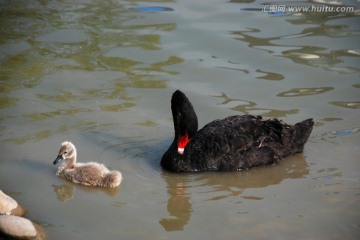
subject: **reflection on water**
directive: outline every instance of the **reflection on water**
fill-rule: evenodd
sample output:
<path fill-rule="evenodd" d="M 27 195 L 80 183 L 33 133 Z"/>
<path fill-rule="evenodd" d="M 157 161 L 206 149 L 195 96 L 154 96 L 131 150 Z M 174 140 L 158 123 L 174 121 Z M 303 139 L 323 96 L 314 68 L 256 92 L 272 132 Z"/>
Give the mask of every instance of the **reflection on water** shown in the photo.
<path fill-rule="evenodd" d="M 1 78 L 0 93 L 7 95 L 0 96 L 0 109 L 19 108 L 29 109 L 22 114 L 20 119 L 17 114 L 11 111 L 4 116 L 4 120 L 11 121 L 14 117 L 27 124 L 32 121 L 43 122 L 54 120 L 64 122 L 65 116 L 69 117 L 64 127 L 54 126 L 39 130 L 19 130 L 14 134 L 3 135 L 6 141 L 21 144 L 33 140 L 40 141 L 72 128 L 87 129 L 83 124 L 88 125 L 94 123 L 92 127 L 103 125 L 97 121 L 81 120 L 82 124 L 73 124 L 73 120 L 85 114 L 94 114 L 127 111 L 137 106 L 139 98 L 128 93 L 128 88 L 165 88 L 170 76 L 179 74 L 177 70 L 167 68 L 183 62 L 183 59 L 172 54 L 163 54 L 155 56 L 154 50 L 161 50 L 160 33 L 176 30 L 176 24 L 170 22 L 154 24 L 144 22 L 137 24 L 128 23 L 139 18 L 120 3 L 107 4 L 91 2 L 75 5 L 64 2 L 59 9 L 58 3 L 49 2 L 42 4 L 31 2 L 26 8 L 21 8 L 15 2 L 3 3 L 5 7 L 0 11 L 7 13 L 1 15 L 2 29 L 2 36 L 8 36 L 1 39 L 0 72 Z M 34 91 L 34 96 L 27 96 L 28 91 Z M 34 103 L 32 107 L 25 106 L 27 102 Z M 7 126 L 1 126 L 0 130 L 5 130 Z"/>
<path fill-rule="evenodd" d="M 73 198 L 75 193 L 75 188 L 73 185 L 69 184 L 65 184 L 58 186 L 53 184 L 52 186 L 54 191 L 56 194 L 58 200 L 62 202 L 64 202 Z"/>
<path fill-rule="evenodd" d="M 334 105 L 347 108 L 356 109 L 360 108 L 360 102 L 351 102 L 335 101 L 330 101 L 332 102 L 328 102 Z"/>
<path fill-rule="evenodd" d="M 359 170 L 358 161 L 359 123 L 359 12 L 302 12 L 273 15 L 262 12 L 263 1 L 254 0 L 210 1 L 180 1 L 166 0 L 156 4 L 152 1 L 54 1 L 0 1 L 0 137 L 1 141 L 0 172 L 0 187 L 19 194 L 19 200 L 26 205 L 32 218 L 42 223 L 51 239 L 105 239 L 179 239 L 185 235 L 201 238 L 237 239 L 240 232 L 245 239 L 311 238 L 315 239 L 344 238 L 355 239 L 359 234 Z M 260 114 L 266 117 L 278 117 L 291 122 L 313 117 L 316 124 L 303 154 L 287 159 L 274 166 L 236 173 L 217 173 L 176 175 L 160 171 L 159 162 L 173 133 L 170 106 L 171 94 L 176 87 L 188 92 L 201 115 L 213 119 L 235 114 Z M 66 139 L 82 143 L 84 160 L 102 159 L 115 169 L 123 170 L 126 180 L 120 189 L 110 190 L 84 187 L 58 179 L 53 173 L 53 167 L 49 161 L 53 146 Z M 268 4 L 284 4 L 290 6 L 311 6 L 315 1 L 276 1 Z M 358 0 L 347 0 L 341 4 L 359 6 Z M 319 4 L 330 5 L 342 2 L 321 0 Z M 64 201 L 70 211 L 64 211 Z M 180 237 L 175 231 L 182 231 Z"/>
<path fill-rule="evenodd" d="M 236 36 L 233 38 L 242 41 L 243 41 L 249 44 L 248 46 L 254 48 L 254 47 L 265 46 L 275 46 L 275 44 L 271 43 L 272 40 L 277 39 L 279 38 L 277 37 L 274 38 L 258 37 L 251 35 L 251 33 L 258 33 L 262 31 L 259 29 L 253 28 L 249 28 L 246 30 L 240 31 L 236 31 L 230 32 L 234 35 Z M 270 53 L 273 51 L 269 51 Z"/>
<path fill-rule="evenodd" d="M 223 99 L 223 101 L 218 105 L 226 105 L 224 106 L 231 105 L 230 109 L 239 112 L 243 114 L 263 115 L 267 117 L 277 118 L 282 117 L 286 117 L 287 115 L 294 114 L 298 113 L 298 109 L 283 110 L 277 109 L 272 109 L 262 108 L 256 107 L 257 103 L 250 101 L 243 100 L 239 99 L 236 99 L 228 97 L 225 93 L 223 93 L 219 96 L 213 96 L 215 97 Z"/>
<path fill-rule="evenodd" d="M 189 221 L 193 212 L 196 211 L 192 206 L 192 202 L 197 200 L 192 200 L 192 195 L 198 199 L 198 194 L 206 196 L 202 201 L 220 201 L 229 197 L 235 197 L 242 194 L 246 189 L 259 188 L 265 188 L 271 185 L 275 185 L 287 179 L 294 179 L 303 178 L 309 174 L 308 165 L 302 153 L 283 160 L 279 165 L 257 168 L 242 172 L 194 174 L 176 174 L 164 172 L 163 177 L 167 184 L 168 201 L 167 202 L 167 209 L 169 216 L 161 219 L 159 223 L 163 226 L 166 231 L 181 231 Z M 262 197 L 245 195 L 241 197 L 248 200 L 262 200 Z"/>
<path fill-rule="evenodd" d="M 248 47 L 264 50 L 272 54 L 279 55 L 290 59 L 296 63 L 324 69 L 341 73 L 351 73 L 359 71 L 358 62 L 354 59 L 347 62 L 347 58 L 357 57 L 357 49 L 348 49 L 330 50 L 320 42 L 325 37 L 335 38 L 344 37 L 358 36 L 358 29 L 350 19 L 358 13 L 355 11 L 353 12 L 333 13 L 325 12 L 296 12 L 296 17 L 289 17 L 285 20 L 295 26 L 302 25 L 306 25 L 310 26 L 301 31 L 290 34 L 284 34 L 266 37 L 262 33 L 262 29 L 248 27 L 244 30 L 231 32 L 235 39 L 248 43 Z M 294 5 L 288 1 L 284 1 L 277 5 Z M 254 8 L 244 9 L 250 11 L 261 10 L 261 6 Z M 307 5 L 312 6 L 305 2 L 297 2 L 294 4 Z M 348 66 L 342 66 L 346 60 Z M 339 19 L 340 24 L 333 24 Z M 310 39 L 304 42 L 303 39 Z M 278 49 L 287 49 L 281 51 Z"/>
<path fill-rule="evenodd" d="M 359 127 L 355 127 L 357 128 L 343 130 L 327 132 L 327 133 L 322 134 L 323 137 L 328 138 L 333 138 L 346 135 L 353 134 L 360 132 L 360 128 Z"/>
<path fill-rule="evenodd" d="M 56 196 L 59 201 L 64 202 L 72 199 L 75 195 L 75 188 L 82 191 L 91 192 L 102 192 L 108 195 L 109 196 L 114 197 L 118 195 L 120 191 L 120 187 L 113 188 L 107 189 L 108 188 L 92 187 L 88 187 L 79 185 L 75 186 L 75 184 L 70 183 L 64 180 L 63 179 L 63 184 L 59 185 L 52 184 L 53 190 L 55 192 Z"/>
<path fill-rule="evenodd" d="M 282 97 L 295 97 L 311 95 L 320 94 L 325 93 L 334 89 L 333 87 L 318 87 L 316 88 L 296 88 L 277 94 L 277 96 Z"/>
<path fill-rule="evenodd" d="M 10 97 L 0 97 L 0 109 L 3 108 L 15 107 L 18 104 L 16 103 L 20 100 L 18 98 Z"/>
<path fill-rule="evenodd" d="M 0 87 L 0 92 L 7 93 L 24 88 L 34 88 L 42 81 L 44 77 L 55 72 L 80 70 L 89 71 L 115 71 L 126 74 L 117 81 L 113 81 L 113 85 L 103 90 L 101 78 L 90 88 L 81 89 L 81 94 L 55 88 L 56 92 L 51 93 L 51 89 L 48 89 L 48 94 L 40 93 L 36 96 L 45 101 L 49 100 L 64 103 L 73 102 L 101 95 L 106 98 L 129 100 L 124 98 L 125 88 L 131 87 L 138 88 L 164 88 L 168 75 L 178 74 L 178 71 L 169 71 L 164 68 L 183 62 L 181 58 L 173 56 L 148 63 L 134 59 L 133 48 L 141 48 L 145 50 L 161 50 L 160 36 L 158 32 L 171 31 L 177 27 L 174 23 L 144 24 L 128 24 L 128 22 L 136 18 L 129 10 L 119 3 L 106 4 L 89 2 L 75 5 L 64 2 L 62 8 L 58 7 L 56 3 L 48 2 L 42 4 L 33 2 L 28 5 L 31 11 L 21 7 L 16 2 L 7 2 L 5 7 L 6 12 L 1 19 L 3 27 L 1 32 L 9 39 L 16 39 L 17 45 L 9 42 L 8 49 L 4 44 L 1 48 L 7 50 L 1 54 L 2 63 L 0 68 L 3 81 Z M 136 106 L 135 101 L 122 103 L 101 105 L 100 110 L 105 112 L 122 110 Z M 18 99 L 10 96 L 2 100 L 0 107 L 15 107 Z M 39 114 L 54 115 L 48 112 Z M 123 51 L 124 46 L 129 50 Z M 21 14 L 22 18 L 17 17 Z M 66 11 L 62 11 L 65 7 Z"/>
<path fill-rule="evenodd" d="M 340 121 L 344 119 L 340 118 L 333 118 L 329 117 L 329 118 L 318 119 L 315 123 L 315 126 L 322 126 L 326 124 L 328 122 L 336 121 Z"/>
<path fill-rule="evenodd" d="M 168 7 L 154 6 L 149 6 L 147 7 L 137 7 L 133 8 L 134 10 L 148 12 L 155 12 L 170 11 L 174 11 L 174 9 Z"/>
<path fill-rule="evenodd" d="M 260 73 L 264 73 L 265 75 L 260 77 L 256 77 L 259 79 L 274 80 L 283 80 L 284 78 L 285 77 L 281 74 L 272 72 L 263 71 L 259 69 L 257 69 L 256 72 Z"/>
<path fill-rule="evenodd" d="M 39 58 L 39 55 L 31 51 L 24 51 L 13 55 L 9 55 L 1 61 L 0 69 L 2 81 L 1 80 L 0 93 L 8 93 L 19 89 L 26 88 L 32 88 L 38 85 L 41 77 L 52 72 L 54 70 L 52 65 L 44 59 Z"/>
<path fill-rule="evenodd" d="M 191 217 L 192 207 L 190 201 L 190 197 L 185 193 L 186 187 L 183 181 L 178 182 L 174 182 L 172 178 L 172 182 L 167 184 L 175 184 L 175 186 L 168 186 L 168 190 L 167 190 L 169 197 L 167 205 L 167 210 L 170 216 L 165 218 L 162 218 L 159 222 L 163 227 L 166 231 L 179 231 L 183 230 L 185 225 L 187 224 Z"/>
<path fill-rule="evenodd" d="M 336 51 L 332 51 L 327 54 L 323 52 L 327 50 L 325 49 L 327 48 L 319 47 L 306 46 L 299 49 L 289 50 L 283 52 L 283 56 L 287 57 L 291 59 L 296 63 L 305 64 L 315 67 L 319 67 L 328 70 L 334 70 L 340 73 L 348 73 L 357 72 L 358 68 L 354 66 L 352 67 L 336 67 L 336 65 L 340 65 L 344 62 L 343 57 L 351 57 L 354 55 L 343 50 Z"/>

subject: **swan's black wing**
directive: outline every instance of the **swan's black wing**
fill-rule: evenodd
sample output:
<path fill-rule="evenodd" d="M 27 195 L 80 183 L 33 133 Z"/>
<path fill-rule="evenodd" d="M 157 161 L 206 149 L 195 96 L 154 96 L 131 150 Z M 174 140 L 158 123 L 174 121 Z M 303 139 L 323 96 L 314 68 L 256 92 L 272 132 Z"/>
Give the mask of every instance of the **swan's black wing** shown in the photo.
<path fill-rule="evenodd" d="M 288 125 L 283 122 L 276 119 L 266 120 L 262 120 L 262 116 L 243 115 L 245 116 L 231 116 L 221 120 L 216 120 L 206 125 L 200 130 L 196 134 L 190 142 L 185 150 L 185 154 L 191 164 L 191 168 L 195 171 L 234 171 L 264 165 L 272 164 L 282 158 L 297 152 L 301 152 L 306 141 L 312 129 L 313 120 L 305 120 L 308 126 L 303 126 L 302 122 L 292 126 Z"/>

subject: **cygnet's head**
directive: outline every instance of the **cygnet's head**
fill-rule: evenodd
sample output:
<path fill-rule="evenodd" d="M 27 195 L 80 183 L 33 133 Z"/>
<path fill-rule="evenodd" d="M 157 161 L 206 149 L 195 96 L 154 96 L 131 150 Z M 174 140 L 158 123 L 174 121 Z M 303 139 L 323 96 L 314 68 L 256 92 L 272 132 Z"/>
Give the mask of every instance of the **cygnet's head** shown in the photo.
<path fill-rule="evenodd" d="M 59 152 L 57 157 L 54 161 L 53 164 L 55 165 L 61 160 L 70 160 L 75 161 L 76 159 L 76 149 L 74 145 L 70 142 L 68 141 L 66 141 L 61 144 Z"/>

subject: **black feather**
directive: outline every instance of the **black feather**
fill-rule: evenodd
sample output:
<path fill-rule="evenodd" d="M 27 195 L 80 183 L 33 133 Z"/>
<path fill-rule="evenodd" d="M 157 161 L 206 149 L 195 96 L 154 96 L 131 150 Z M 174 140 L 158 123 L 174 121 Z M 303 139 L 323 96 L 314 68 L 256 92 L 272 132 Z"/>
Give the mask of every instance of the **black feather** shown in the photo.
<path fill-rule="evenodd" d="M 293 125 L 289 125 L 277 119 L 263 120 L 261 116 L 244 115 L 242 116 L 232 116 L 219 120 L 215 120 L 207 124 L 197 132 L 198 124 L 196 114 L 189 100 L 181 91 L 177 90 L 172 97 L 172 111 L 174 122 L 175 137 L 173 142 L 169 148 L 164 154 L 161 160 L 162 167 L 170 171 L 179 172 L 214 171 L 234 171 L 248 169 L 254 167 L 266 165 L 270 165 L 277 162 L 281 159 L 293 154 L 302 152 L 305 144 L 311 132 L 314 123 L 312 119 L 308 119 Z M 186 132 L 191 139 L 186 146 L 183 154 L 177 153 L 177 144 L 179 136 Z"/>

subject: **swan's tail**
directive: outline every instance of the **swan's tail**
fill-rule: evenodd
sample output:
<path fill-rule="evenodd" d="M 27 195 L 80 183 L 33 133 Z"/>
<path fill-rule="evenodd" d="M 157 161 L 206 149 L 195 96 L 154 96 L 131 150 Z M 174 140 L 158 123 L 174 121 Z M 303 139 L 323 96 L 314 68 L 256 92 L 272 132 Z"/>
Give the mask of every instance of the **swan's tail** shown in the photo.
<path fill-rule="evenodd" d="M 283 138 L 283 144 L 289 147 L 286 149 L 292 149 L 291 154 L 299 153 L 303 152 L 304 146 L 308 139 L 312 131 L 314 123 L 313 119 L 307 119 L 294 125 L 289 127 L 290 128 L 284 128 L 282 132 Z"/>
<path fill-rule="evenodd" d="M 103 181 L 102 183 L 103 187 L 108 187 L 113 188 L 119 186 L 122 180 L 122 174 L 120 172 L 116 171 L 111 171 L 104 176 Z"/>

